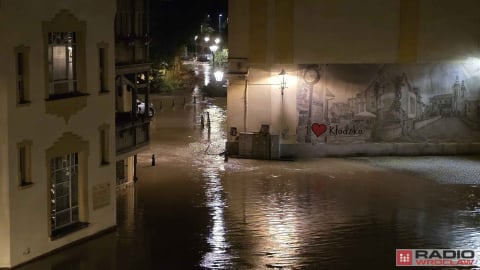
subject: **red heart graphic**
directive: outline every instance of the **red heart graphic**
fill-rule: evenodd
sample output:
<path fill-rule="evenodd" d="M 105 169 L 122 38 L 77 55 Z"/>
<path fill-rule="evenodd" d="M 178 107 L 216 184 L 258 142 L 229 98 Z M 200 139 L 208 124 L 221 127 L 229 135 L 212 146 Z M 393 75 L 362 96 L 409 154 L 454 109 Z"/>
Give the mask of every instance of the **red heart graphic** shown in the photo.
<path fill-rule="evenodd" d="M 312 130 L 314 134 L 318 137 L 324 133 L 326 132 L 327 128 L 328 127 L 324 124 L 313 123 L 311 127 Z"/>

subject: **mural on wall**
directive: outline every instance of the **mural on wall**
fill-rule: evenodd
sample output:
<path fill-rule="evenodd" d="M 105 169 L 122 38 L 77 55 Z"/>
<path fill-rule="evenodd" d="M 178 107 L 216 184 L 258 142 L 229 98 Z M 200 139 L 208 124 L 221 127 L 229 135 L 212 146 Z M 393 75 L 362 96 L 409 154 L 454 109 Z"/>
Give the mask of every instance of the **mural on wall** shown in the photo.
<path fill-rule="evenodd" d="M 472 62 L 460 64 L 405 65 L 393 64 L 344 64 L 322 65 L 300 65 L 298 70 L 297 101 L 297 141 L 301 143 L 353 143 L 376 142 L 480 142 L 480 64 Z"/>

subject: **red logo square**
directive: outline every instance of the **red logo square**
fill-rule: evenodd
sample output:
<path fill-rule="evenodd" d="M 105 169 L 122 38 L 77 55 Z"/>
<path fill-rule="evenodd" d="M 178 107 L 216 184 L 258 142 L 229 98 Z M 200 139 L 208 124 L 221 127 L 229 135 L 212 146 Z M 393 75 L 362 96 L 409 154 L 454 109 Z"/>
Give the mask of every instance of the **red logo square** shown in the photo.
<path fill-rule="evenodd" d="M 411 250 L 396 250 L 396 266 L 412 266 L 413 264 L 413 251 Z"/>

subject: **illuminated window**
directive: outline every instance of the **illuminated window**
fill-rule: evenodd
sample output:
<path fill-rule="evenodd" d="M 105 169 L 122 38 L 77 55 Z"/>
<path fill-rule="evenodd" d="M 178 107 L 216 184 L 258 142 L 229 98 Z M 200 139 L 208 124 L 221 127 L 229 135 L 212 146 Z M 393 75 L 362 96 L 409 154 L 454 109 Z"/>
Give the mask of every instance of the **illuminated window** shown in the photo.
<path fill-rule="evenodd" d="M 78 170 L 78 153 L 73 153 L 56 157 L 50 159 L 50 180 L 51 186 L 50 190 L 51 198 L 51 225 L 52 235 L 54 235 L 60 230 L 73 224 L 79 223 L 79 205 Z"/>
<path fill-rule="evenodd" d="M 75 32 L 48 32 L 48 51 L 49 83 L 49 96 L 59 96 L 71 94 L 77 92 L 76 60 L 76 36 Z"/>

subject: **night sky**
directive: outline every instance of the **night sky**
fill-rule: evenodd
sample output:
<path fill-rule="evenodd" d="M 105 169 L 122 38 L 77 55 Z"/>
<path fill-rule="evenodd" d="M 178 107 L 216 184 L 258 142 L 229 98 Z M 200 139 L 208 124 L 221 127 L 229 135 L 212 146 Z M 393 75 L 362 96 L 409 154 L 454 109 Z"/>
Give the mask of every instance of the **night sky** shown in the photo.
<path fill-rule="evenodd" d="M 154 60 L 169 60 L 178 50 L 183 45 L 189 46 L 193 45 L 194 36 L 200 33 L 200 24 L 210 15 L 210 24 L 216 31 L 218 28 L 218 14 L 222 14 L 222 20 L 226 19 L 227 7 L 227 0 L 150 0 L 151 9 L 150 14 L 150 31 L 152 38 L 151 54 Z"/>

